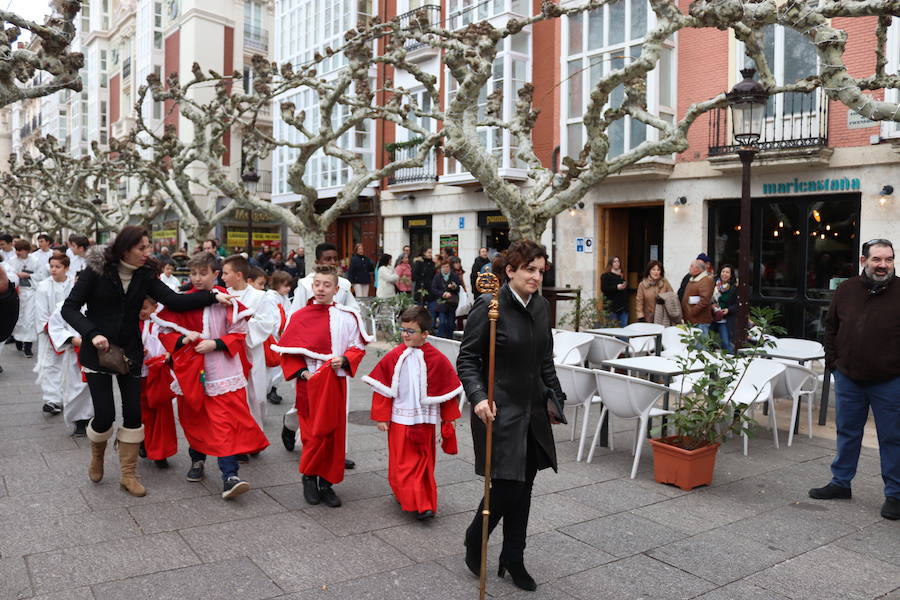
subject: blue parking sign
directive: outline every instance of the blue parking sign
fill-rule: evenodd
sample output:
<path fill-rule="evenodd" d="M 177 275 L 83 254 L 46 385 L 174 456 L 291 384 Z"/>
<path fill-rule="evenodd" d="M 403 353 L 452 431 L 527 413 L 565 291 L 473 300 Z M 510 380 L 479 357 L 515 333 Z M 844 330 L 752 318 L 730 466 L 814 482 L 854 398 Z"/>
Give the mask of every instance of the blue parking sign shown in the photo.
<path fill-rule="evenodd" d="M 580 237 L 575 239 L 576 251 L 578 253 L 583 253 L 585 250 L 585 238 Z"/>

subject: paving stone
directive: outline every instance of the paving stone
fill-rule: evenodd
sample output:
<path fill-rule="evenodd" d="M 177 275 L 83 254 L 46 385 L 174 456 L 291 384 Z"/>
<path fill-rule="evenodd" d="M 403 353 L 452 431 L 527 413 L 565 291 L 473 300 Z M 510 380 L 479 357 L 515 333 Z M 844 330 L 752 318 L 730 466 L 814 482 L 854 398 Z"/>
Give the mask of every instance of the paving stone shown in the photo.
<path fill-rule="evenodd" d="M 718 452 L 713 480 L 711 487 L 721 486 L 732 482 L 772 471 L 789 466 L 794 463 L 786 456 L 787 453 L 773 455 L 762 452 L 755 452 L 752 448 L 748 457 L 739 452 L 729 453 Z"/>
<path fill-rule="evenodd" d="M 892 563 L 900 566 L 900 522 L 896 521 L 890 521 L 879 518 L 878 522 L 846 536 L 834 542 L 834 545 L 883 561 Z"/>
<path fill-rule="evenodd" d="M 35 596 L 30 600 L 94 600 L 95 596 L 94 595 L 89 587 L 80 587 L 82 588 L 71 589 L 53 593 Z"/>
<path fill-rule="evenodd" d="M 737 580 L 789 558 L 792 554 L 774 546 L 739 537 L 722 530 L 712 530 L 656 548 L 646 554 L 680 569 L 721 585 Z"/>
<path fill-rule="evenodd" d="M 42 423 L 29 425 L 13 426 L 0 426 L 0 439 L 7 440 L 27 440 L 25 439 L 40 440 L 61 434 L 58 424 L 54 422 L 48 421 Z M 3 423 L 6 424 L 5 418 Z"/>
<path fill-rule="evenodd" d="M 753 575 L 747 579 L 749 583 L 794 598 L 814 598 L 822 600 L 859 600 L 875 598 L 900 587 L 900 571 L 894 565 L 832 545 L 818 548 Z"/>
<path fill-rule="evenodd" d="M 584 542 L 617 558 L 621 558 L 649 550 L 683 538 L 686 534 L 669 527 L 629 513 L 621 513 L 562 528 L 562 532 Z"/>
<path fill-rule="evenodd" d="M 340 598 L 351 598 L 355 600 L 418 600 L 425 597 L 431 600 L 452 600 L 458 598 L 474 597 L 478 594 L 477 582 L 473 585 L 471 580 L 461 579 L 435 563 L 429 562 L 387 571 L 332 585 L 319 587 L 279 597 L 277 600 L 322 600 Z"/>
<path fill-rule="evenodd" d="M 156 533 L 216 523 L 227 522 L 284 512 L 284 508 L 260 490 L 252 490 L 235 501 L 229 502 L 225 501 L 219 496 L 213 496 L 169 501 L 131 507 L 129 511 L 131 515 L 145 533 Z"/>
<path fill-rule="evenodd" d="M 374 535 L 401 551 L 412 560 L 418 562 L 434 560 L 459 553 L 459 547 L 464 537 L 464 533 L 471 521 L 471 516 L 467 514 L 459 514 L 439 517 L 425 521 L 415 520 L 415 516 L 409 513 L 404 513 L 408 523 L 376 531 Z"/>
<path fill-rule="evenodd" d="M 86 482 L 79 490 L 89 506 L 95 510 L 129 507 L 138 505 L 205 496 L 211 494 L 204 486 L 186 481 L 183 475 L 171 469 L 166 470 L 165 476 L 158 472 L 154 473 L 148 467 L 142 470 L 141 481 L 147 490 L 147 495 L 143 497 L 135 497 L 122 491 L 119 485 L 119 472 L 117 467 L 114 471 L 108 471 L 102 482 L 98 484 L 94 484 L 85 478 Z M 142 473 L 149 471 L 147 475 Z"/>
<path fill-rule="evenodd" d="M 199 559 L 176 533 L 163 533 L 110 541 L 56 551 L 30 555 L 26 559 L 35 592 L 42 593 L 121 579 L 198 564 Z"/>
<path fill-rule="evenodd" d="M 255 563 L 282 589 L 288 591 L 297 591 L 325 585 L 333 586 L 342 582 L 408 566 L 414 563 L 395 548 L 370 534 L 363 534 L 326 540 L 311 538 L 294 538 L 295 547 L 267 552 L 253 559 Z"/>
<path fill-rule="evenodd" d="M 714 486 L 707 489 L 709 493 L 724 499 L 730 504 L 736 504 L 758 512 L 769 510 L 794 502 L 805 500 L 807 496 L 798 492 L 787 491 L 777 484 L 760 477 L 748 477 L 720 486 Z"/>
<path fill-rule="evenodd" d="M 77 448 L 77 444 L 74 437 L 66 436 L 60 436 L 48 435 L 44 438 L 40 439 L 6 439 L 0 436 L 0 457 L 6 457 L 28 455 L 37 455 L 44 451 L 63 450 L 68 450 Z"/>
<path fill-rule="evenodd" d="M 715 587 L 712 583 L 653 559 L 645 555 L 637 555 L 603 565 L 559 580 L 558 584 L 564 592 L 583 600 L 595 600 L 599 598 L 614 598 L 618 600 L 673 600 L 693 598 Z"/>
<path fill-rule="evenodd" d="M 130 578 L 110 583 L 95 585 L 93 589 L 95 600 L 118 600 L 125 598 L 132 600 L 215 600 L 226 597 L 244 600 L 261 600 L 275 597 L 283 592 L 250 560 L 245 558 L 210 563 Z"/>
<path fill-rule="evenodd" d="M 0 519 L 0 556 L 21 556 L 69 547 L 134 536 L 140 533 L 127 511 L 121 510 L 69 514 L 51 511 L 35 513 Z"/>
<path fill-rule="evenodd" d="M 44 459 L 40 454 L 34 454 L 32 455 L 25 455 L 0 457 L 0 475 L 35 472 L 45 472 L 49 469 Z"/>
<path fill-rule="evenodd" d="M 827 508 L 820 503 L 806 502 L 798 502 L 735 522 L 721 529 L 740 538 L 756 540 L 762 544 L 774 546 L 794 554 L 798 554 L 829 543 L 843 536 L 857 531 L 858 527 L 827 517 Z"/>
<path fill-rule="evenodd" d="M 345 502 L 341 508 L 333 509 L 320 504 L 316 506 L 307 506 L 303 513 L 336 536 L 346 536 L 374 531 L 408 523 L 409 515 L 404 513 L 393 496 L 383 496 L 381 497 Z M 341 495 L 340 484 L 334 488 L 337 494 Z"/>
<path fill-rule="evenodd" d="M 681 531 L 694 534 L 719 527 L 738 520 L 754 515 L 757 511 L 746 506 L 723 502 L 721 498 L 711 494 L 706 490 L 696 490 L 689 494 L 633 510 L 635 514 Z"/>
<path fill-rule="evenodd" d="M 693 600 L 788 600 L 787 597 L 776 593 L 750 584 L 745 581 L 737 581 L 697 597 Z"/>
<path fill-rule="evenodd" d="M 526 551 L 526 566 L 529 572 L 539 584 L 551 582 L 572 574 L 578 573 L 615 560 L 613 555 L 596 549 L 576 539 L 557 531 L 551 531 L 528 536 Z M 507 574 L 505 581 L 514 589 L 511 579 Z"/>
<path fill-rule="evenodd" d="M 17 600 L 25 598 L 30 598 L 32 595 L 32 588 L 28 576 L 24 560 L 20 557 L 4 557 L 0 559 L 0 600 Z"/>
<path fill-rule="evenodd" d="M 345 501 L 350 501 L 389 495 L 391 491 L 386 479 L 375 472 L 348 475 L 339 485 L 340 498 Z M 266 487 L 264 491 L 282 506 L 290 510 L 300 510 L 310 507 L 303 498 L 302 483 L 298 482 L 294 484 Z"/>
<path fill-rule="evenodd" d="M 603 514 L 611 514 L 657 503 L 669 499 L 665 495 L 649 490 L 629 479 L 617 479 L 561 492 L 560 495 L 590 507 Z"/>
<path fill-rule="evenodd" d="M 589 470 L 585 468 L 583 463 L 572 463 L 560 464 L 558 474 L 548 469 L 539 472 L 534 480 L 533 495 L 538 496 L 595 484 L 599 479 L 589 474 Z"/>
<path fill-rule="evenodd" d="M 460 513 L 466 513 L 468 519 L 476 509 L 483 496 L 483 480 L 480 479 L 462 482 L 449 485 L 438 486 L 438 515 L 442 516 Z"/>
<path fill-rule="evenodd" d="M 304 544 L 304 540 L 326 540 L 334 538 L 329 532 L 305 514 L 297 512 L 289 512 L 253 518 L 230 521 L 179 530 L 181 536 L 205 562 L 210 562 L 247 556 L 255 557 L 277 549 L 295 549 Z"/>
<path fill-rule="evenodd" d="M 528 529 L 529 534 L 535 534 L 556 529 L 564 526 L 591 520 L 603 515 L 604 513 L 582 503 L 575 501 L 560 494 L 551 494 L 532 498 Z"/>
<path fill-rule="evenodd" d="M 68 491 L 53 491 L 36 494 L 7 497 L 0 499 L 0 522 L 12 518 L 21 518 L 33 514 L 42 514 L 52 512 L 63 514 L 73 514 L 90 511 L 90 509 L 80 494 L 74 494 Z"/>

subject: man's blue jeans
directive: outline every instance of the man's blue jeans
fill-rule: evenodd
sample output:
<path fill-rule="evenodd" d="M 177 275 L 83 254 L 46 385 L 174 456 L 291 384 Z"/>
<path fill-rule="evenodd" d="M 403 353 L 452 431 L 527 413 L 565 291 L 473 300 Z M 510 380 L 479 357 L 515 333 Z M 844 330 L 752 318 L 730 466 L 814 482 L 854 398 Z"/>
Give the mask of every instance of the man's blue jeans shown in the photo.
<path fill-rule="evenodd" d="M 227 480 L 230 476 L 238 476 L 239 464 L 236 456 L 229 456 L 225 457 L 218 457 L 218 464 L 222 477 L 223 481 Z M 192 461 L 205 460 L 207 455 L 197 451 L 192 448 L 189 448 L 189 454 Z"/>
<path fill-rule="evenodd" d="M 833 476 L 832 483 L 849 489 L 856 473 L 865 424 L 866 424 L 870 406 L 874 416 L 879 444 L 882 476 L 885 487 L 885 495 L 900 498 L 900 377 L 884 382 L 872 383 L 858 382 L 834 370 L 836 397 L 837 454 L 831 466 Z"/>

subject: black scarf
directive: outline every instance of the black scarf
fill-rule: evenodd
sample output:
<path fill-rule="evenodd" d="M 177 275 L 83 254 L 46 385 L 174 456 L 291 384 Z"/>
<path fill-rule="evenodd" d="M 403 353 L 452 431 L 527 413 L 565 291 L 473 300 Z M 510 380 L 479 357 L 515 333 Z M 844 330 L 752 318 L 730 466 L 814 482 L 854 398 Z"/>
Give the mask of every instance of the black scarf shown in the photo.
<path fill-rule="evenodd" d="M 889 277 L 884 281 L 875 281 L 868 276 L 864 268 L 861 277 L 864 286 L 870 295 L 879 295 L 885 291 L 894 278 L 893 276 Z"/>

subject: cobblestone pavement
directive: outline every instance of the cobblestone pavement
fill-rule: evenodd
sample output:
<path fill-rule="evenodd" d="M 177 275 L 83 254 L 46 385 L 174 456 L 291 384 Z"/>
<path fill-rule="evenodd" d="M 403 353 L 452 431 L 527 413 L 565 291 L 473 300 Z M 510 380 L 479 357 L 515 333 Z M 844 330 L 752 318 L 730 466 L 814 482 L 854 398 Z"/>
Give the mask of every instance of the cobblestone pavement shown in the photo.
<path fill-rule="evenodd" d="M 188 483 L 184 476 L 189 464 L 184 440 L 168 471 L 142 460 L 139 470 L 149 495 L 136 499 L 120 491 L 113 453 L 107 453 L 107 477 L 98 485 L 87 479 L 88 441 L 71 437 L 59 417 L 45 417 L 29 362 L 8 345 L 3 353 L 0 380 L 0 600 L 32 598 L 61 600 L 114 599 L 417 599 L 477 599 L 478 581 L 464 568 L 462 536 L 483 488 L 474 473 L 468 423 L 459 422 L 460 455 L 440 455 L 436 475 L 440 486 L 438 518 L 423 524 L 399 510 L 386 481 L 386 439 L 366 420 L 369 395 L 361 381 L 352 382 L 350 455 L 358 465 L 336 489 L 346 503 L 340 509 L 303 503 L 296 454 L 284 451 L 279 436 L 283 406 L 270 406 L 265 428 L 273 445 L 240 471 L 254 488 L 235 502 L 223 502 L 214 468 L 204 483 Z M 494 597 L 566 600 L 626 599 L 900 599 L 900 524 L 879 518 L 882 491 L 877 451 L 864 448 L 852 501 L 811 501 L 805 490 L 828 482 L 833 441 L 801 437 L 777 451 L 766 431 L 751 440 L 750 457 L 742 457 L 740 439 L 728 442 L 720 452 L 713 486 L 688 493 L 652 481 L 652 459 L 647 449 L 636 479 L 629 480 L 628 424 L 623 422 L 615 451 L 599 450 L 592 464 L 575 463 L 576 444 L 557 426 L 560 473 L 540 472 L 536 481 L 525 562 L 540 585 L 536 593 L 522 592 L 495 575 L 501 530 L 491 539 L 489 594 Z M 365 374 L 377 358 L 372 351 L 362 367 Z M 293 398 L 289 386 L 281 385 L 281 394 Z"/>

